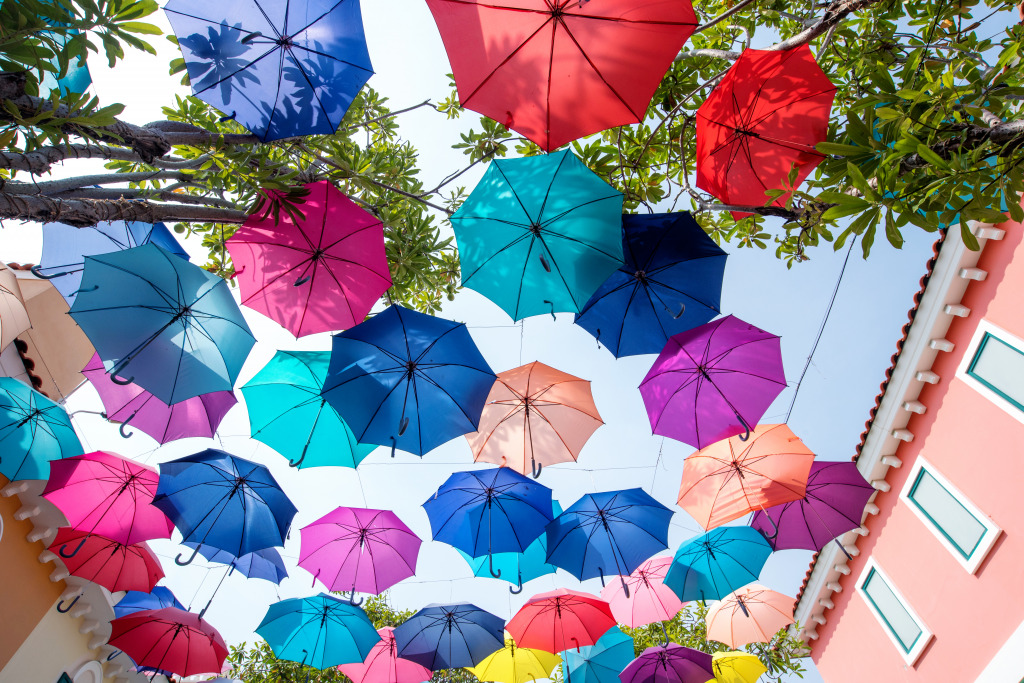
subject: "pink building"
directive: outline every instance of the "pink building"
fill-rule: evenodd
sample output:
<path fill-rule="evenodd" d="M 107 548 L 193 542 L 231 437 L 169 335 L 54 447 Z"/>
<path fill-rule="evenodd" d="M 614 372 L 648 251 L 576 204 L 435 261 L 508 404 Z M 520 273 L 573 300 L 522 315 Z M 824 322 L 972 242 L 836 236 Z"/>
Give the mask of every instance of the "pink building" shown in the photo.
<path fill-rule="evenodd" d="M 975 227 L 982 246 L 980 253 L 966 249 L 956 227 L 937 245 L 898 348 L 855 458 L 860 471 L 877 489 L 860 528 L 841 537 L 848 556 L 833 542 L 814 557 L 795 612 L 820 673 L 828 683 L 883 681 L 1020 682 L 1024 677 L 1024 334 L 1024 231 L 1019 223 Z"/>

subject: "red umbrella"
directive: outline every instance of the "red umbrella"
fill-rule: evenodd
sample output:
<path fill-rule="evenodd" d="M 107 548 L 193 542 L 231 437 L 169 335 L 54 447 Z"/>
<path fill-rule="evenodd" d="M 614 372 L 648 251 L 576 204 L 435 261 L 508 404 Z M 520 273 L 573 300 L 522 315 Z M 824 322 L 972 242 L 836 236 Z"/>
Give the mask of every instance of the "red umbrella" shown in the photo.
<path fill-rule="evenodd" d="M 427 0 L 448 53 L 462 105 L 485 115 L 526 136 L 548 151 L 575 139 L 616 126 L 642 121 L 654 92 L 682 46 L 698 25 L 690 0 L 603 0 L 592 2 L 573 0 Z"/>
<path fill-rule="evenodd" d="M 380 219 L 362 209 L 326 180 L 305 185 L 309 192 L 300 208 L 305 217 L 299 222 L 282 213 L 279 223 L 272 217 L 250 216 L 226 244 L 235 266 L 243 304 L 268 316 L 299 337 L 319 332 L 347 329 L 363 321 L 373 305 L 392 284 L 385 252 L 383 229 Z"/>
<path fill-rule="evenodd" d="M 787 188 L 791 167 L 798 168 L 794 187 L 804 180 L 824 156 L 814 149 L 815 144 L 826 140 L 829 116 L 836 89 L 817 64 L 809 48 L 805 45 L 786 51 L 745 50 L 697 111 L 697 185 L 725 203 L 760 206 L 768 202 L 765 190 Z M 784 194 L 772 202 L 777 206 L 785 206 Z"/>
<path fill-rule="evenodd" d="M 100 536 L 62 527 L 49 547 L 50 551 L 58 554 L 61 546 L 82 544 L 80 550 L 71 557 L 62 559 L 71 575 L 91 581 L 113 592 L 122 591 L 136 591 L 149 593 L 164 574 L 158 559 L 144 542 L 133 545 L 124 545 Z"/>
<path fill-rule="evenodd" d="M 520 647 L 536 649 L 554 653 L 595 644 L 604 633 L 616 624 L 608 603 L 591 594 L 560 588 L 554 591 L 536 595 L 529 600 L 506 625 L 506 629 Z"/>
<path fill-rule="evenodd" d="M 197 674 L 220 673 L 229 650 L 219 632 L 195 614 L 173 607 L 141 611 L 111 620 L 112 632 L 108 642 L 112 646 L 120 649 L 139 666 L 171 672 L 183 677 Z"/>

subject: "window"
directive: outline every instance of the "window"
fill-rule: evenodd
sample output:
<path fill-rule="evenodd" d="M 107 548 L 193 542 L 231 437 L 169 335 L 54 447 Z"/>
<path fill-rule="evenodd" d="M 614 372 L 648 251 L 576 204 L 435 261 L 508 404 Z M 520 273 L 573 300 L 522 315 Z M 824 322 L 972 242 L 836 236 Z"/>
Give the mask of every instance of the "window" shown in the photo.
<path fill-rule="evenodd" d="M 979 325 L 957 372 L 957 376 L 996 405 L 1019 421 L 1024 422 L 1024 341 L 984 320 Z"/>
<path fill-rule="evenodd" d="M 907 663 L 912 666 L 932 637 L 931 633 L 873 559 L 869 558 L 868 562 L 857 584 L 857 589 L 883 627 L 886 633 L 896 646 Z"/>

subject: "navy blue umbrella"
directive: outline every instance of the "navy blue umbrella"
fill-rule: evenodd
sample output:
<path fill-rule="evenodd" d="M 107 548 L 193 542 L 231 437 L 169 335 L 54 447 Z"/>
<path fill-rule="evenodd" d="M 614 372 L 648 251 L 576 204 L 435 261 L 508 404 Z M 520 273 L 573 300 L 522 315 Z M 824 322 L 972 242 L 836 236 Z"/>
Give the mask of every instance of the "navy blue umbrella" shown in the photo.
<path fill-rule="evenodd" d="M 226 551 L 237 557 L 259 550 L 283 544 L 292 520 L 297 510 L 265 467 L 216 449 L 208 450 L 161 464 L 159 484 L 152 503 L 169 517 L 182 534 L 184 542 L 196 542 Z M 200 551 L 196 545 L 190 558 L 183 562 L 180 554 L 175 561 L 181 565 L 190 563 Z"/>
<path fill-rule="evenodd" d="M 219 0 L 172 0 L 164 7 L 180 46 L 194 94 L 243 125 L 264 142 L 288 137 L 335 133 L 351 103 L 373 72 L 364 37 L 359 0 Z"/>
<path fill-rule="evenodd" d="M 464 325 L 393 305 L 380 314 L 334 337 L 330 363 L 322 394 L 349 426 L 359 443 L 386 445 L 416 454 L 421 455 L 457 436 L 476 431 L 484 404 L 496 377 L 482 356 Z"/>
<path fill-rule="evenodd" d="M 138 591 L 127 591 L 113 608 L 116 618 L 140 611 L 160 609 L 167 607 L 174 607 L 184 610 L 184 606 L 179 603 L 169 588 L 157 586 L 149 593 Z"/>
<path fill-rule="evenodd" d="M 474 666 L 490 655 L 504 647 L 504 620 L 471 604 L 459 603 L 447 605 L 429 604 L 393 630 L 397 651 L 397 656 L 417 663 L 433 671 Z"/>
<path fill-rule="evenodd" d="M 709 238 L 687 211 L 678 213 L 623 215 L 623 250 L 625 263 L 602 284 L 576 317 L 576 323 L 592 334 L 617 357 L 659 353 L 671 336 L 706 323 L 719 314 L 723 275 L 727 254 Z"/>

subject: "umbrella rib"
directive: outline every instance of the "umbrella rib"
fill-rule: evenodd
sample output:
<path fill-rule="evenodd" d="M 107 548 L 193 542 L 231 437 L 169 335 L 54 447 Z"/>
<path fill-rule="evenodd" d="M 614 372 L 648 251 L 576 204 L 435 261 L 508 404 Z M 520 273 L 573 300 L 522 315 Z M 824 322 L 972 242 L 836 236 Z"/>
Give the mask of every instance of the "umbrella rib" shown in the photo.
<path fill-rule="evenodd" d="M 461 98 L 463 107 L 468 105 L 469 101 L 481 90 L 494 75 L 500 69 L 509 62 L 536 36 L 543 30 L 544 26 L 551 22 L 553 18 L 549 16 L 535 31 L 522 41 L 523 42 L 510 53 L 485 77 L 479 83 L 465 98 Z M 543 12 L 536 12 L 532 10 L 526 10 L 524 11 L 540 14 L 547 14 Z M 496 9 L 508 9 L 510 8 L 494 7 Z M 475 5 L 477 3 L 466 3 Z"/>
<path fill-rule="evenodd" d="M 641 122 L 644 118 L 643 114 L 638 114 L 626 100 L 605 78 L 591 59 L 583 49 L 569 28 L 564 19 L 558 19 L 562 26 L 565 32 L 595 73 L 605 85 L 608 89 L 635 118 L 637 122 Z"/>
<path fill-rule="evenodd" d="M 496 250 L 482 262 L 477 268 L 467 275 L 463 273 L 461 279 L 464 285 L 490 262 L 497 257 L 520 242 L 524 241 L 529 238 L 533 237 L 531 233 L 527 231 L 522 234 L 517 236 L 510 242 L 501 248 Z M 508 223 L 517 227 L 525 227 L 512 223 Z"/>

